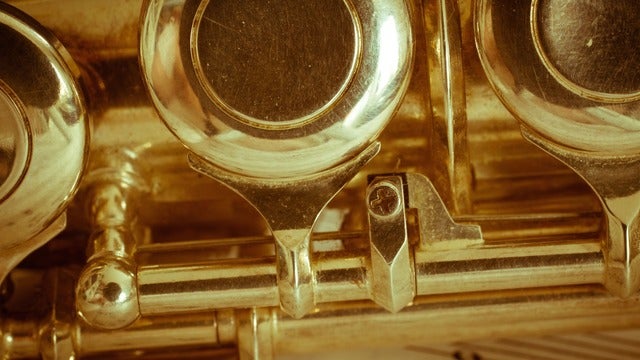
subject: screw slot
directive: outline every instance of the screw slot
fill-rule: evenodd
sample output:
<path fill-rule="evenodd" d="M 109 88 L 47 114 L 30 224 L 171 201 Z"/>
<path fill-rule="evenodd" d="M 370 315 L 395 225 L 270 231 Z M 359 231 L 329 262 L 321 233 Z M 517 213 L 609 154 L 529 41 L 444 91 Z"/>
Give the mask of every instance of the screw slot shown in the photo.
<path fill-rule="evenodd" d="M 401 199 L 399 189 L 393 184 L 386 181 L 380 181 L 380 182 L 372 184 L 368 196 L 368 206 L 371 213 L 378 216 L 386 217 L 394 215 L 399 211 Z"/>

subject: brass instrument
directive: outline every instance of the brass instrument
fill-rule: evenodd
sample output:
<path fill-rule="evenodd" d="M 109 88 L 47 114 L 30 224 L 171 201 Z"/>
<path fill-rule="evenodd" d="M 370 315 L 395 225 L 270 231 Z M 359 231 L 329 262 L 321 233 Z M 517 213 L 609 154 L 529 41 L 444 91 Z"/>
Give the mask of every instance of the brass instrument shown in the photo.
<path fill-rule="evenodd" d="M 637 328 L 640 324 L 640 21 L 640 3 L 634 0 L 457 0 L 109 0 L 13 0 L 0 3 L 0 354 L 3 359 L 150 358 L 226 358 L 255 359 L 352 356 L 445 359 L 638 358 Z"/>

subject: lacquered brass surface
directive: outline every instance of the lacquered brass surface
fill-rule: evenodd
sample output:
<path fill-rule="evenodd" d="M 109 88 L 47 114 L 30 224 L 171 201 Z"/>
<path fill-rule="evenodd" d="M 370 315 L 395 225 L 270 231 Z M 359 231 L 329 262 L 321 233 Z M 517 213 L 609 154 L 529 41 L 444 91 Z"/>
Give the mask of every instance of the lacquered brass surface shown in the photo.
<path fill-rule="evenodd" d="M 407 225 L 407 220 L 402 177 L 397 176 L 379 176 L 372 180 L 367 189 L 366 202 L 369 214 L 368 220 L 369 230 L 371 271 L 370 269 L 371 297 L 373 301 L 391 312 L 397 312 L 412 302 L 416 292 L 415 272 L 412 262 Z"/>
<path fill-rule="evenodd" d="M 2 126 L 2 167 L 0 179 L 0 279 L 4 279 L 8 272 L 25 257 L 54 236 L 61 228 L 60 223 L 64 221 L 64 211 L 79 183 L 81 173 L 85 165 L 88 149 L 89 129 L 84 98 L 77 81 L 79 72 L 71 57 L 52 34 L 26 15 L 5 4 L 0 2 L 0 46 L 3 50 L 0 57 L 0 102 Z"/>
<path fill-rule="evenodd" d="M 2 161 L 0 177 L 0 196 L 3 200 L 10 195 L 21 180 L 24 175 L 28 162 L 28 156 L 30 148 L 30 136 L 24 121 L 25 113 L 22 104 L 10 88 L 2 83 L 0 86 L 0 113 L 2 117 L 0 124 L 2 137 L 3 141 L 2 146 Z"/>
<path fill-rule="evenodd" d="M 334 2 L 295 4 L 287 0 L 258 5 L 247 2 L 189 2 L 179 3 L 149 2 L 142 29 L 152 28 L 141 34 L 141 56 L 146 82 L 162 117 L 185 145 L 202 160 L 192 160 L 195 169 L 222 182 L 250 201 L 265 218 L 276 239 L 277 275 L 282 309 L 298 319 L 311 311 L 315 305 L 309 236 L 318 215 L 328 202 L 377 152 L 377 146 L 371 144 L 395 111 L 408 83 L 413 51 L 409 10 L 402 1 L 364 3 L 338 0 Z M 330 49 L 331 54 L 322 60 L 323 66 L 312 65 L 311 59 L 319 60 L 319 55 Z M 175 102 L 193 111 L 197 107 L 200 113 L 187 114 L 175 109 Z M 174 91 L 185 85 L 189 101 Z M 168 67 L 163 62 L 174 56 L 180 60 Z M 297 211 L 296 199 L 306 202 L 306 206 Z M 175 43 L 166 49 L 168 36 Z M 265 23 L 265 16 L 276 20 Z M 157 54 L 171 51 L 162 58 Z M 332 76 L 324 75 L 330 67 Z M 172 13 L 164 19 L 162 13 Z"/>
<path fill-rule="evenodd" d="M 479 0 L 476 5 L 476 33 L 480 57 L 489 79 L 508 108 L 531 127 L 553 141 L 582 150 L 618 154 L 638 151 L 639 137 L 637 97 L 633 88 L 638 74 L 632 62 L 637 61 L 637 54 L 633 49 L 638 43 L 637 3 L 632 1 L 618 3 L 614 7 L 605 2 L 563 1 L 520 1 L 509 4 L 490 0 Z M 559 31 L 564 36 L 555 36 Z M 586 82 L 587 73 L 591 81 Z M 557 21 L 562 16 L 563 22 Z"/>
<path fill-rule="evenodd" d="M 140 53 L 143 74 L 154 104 L 167 125 L 190 150 L 225 170 L 252 177 L 285 178 L 308 175 L 329 169 L 349 159 L 373 142 L 396 109 L 408 84 L 413 52 L 412 30 L 407 5 L 402 1 L 352 1 L 312 2 L 303 6 L 283 0 L 263 5 L 246 2 L 150 1 L 144 9 Z M 319 53 L 329 51 L 321 67 L 311 62 Z M 269 21 L 264 28 L 261 18 L 276 17 L 278 22 Z M 234 13 L 222 21 L 216 20 L 226 12 Z M 287 164 L 287 169 L 275 168 L 272 163 Z M 242 58 L 240 63 L 231 61 L 233 56 Z M 286 95 L 288 100 L 278 100 Z M 331 22 L 322 19 L 325 15 Z"/>
<path fill-rule="evenodd" d="M 504 102 L 528 126 L 523 131 L 531 141 L 566 163 L 586 180 L 600 197 L 606 215 L 608 236 L 603 249 L 606 265 L 605 284 L 612 292 L 628 297 L 640 290 L 640 270 L 637 259 L 640 240 L 637 230 L 640 205 L 637 200 L 640 177 L 638 170 L 639 119 L 638 100 L 632 85 L 638 75 L 632 64 L 639 59 L 633 47 L 637 46 L 639 26 L 635 15 L 640 9 L 636 3 L 622 2 L 612 7 L 598 2 L 566 1 L 534 1 L 508 5 L 490 1 L 479 1 L 476 10 L 477 14 L 476 33 L 481 60 L 491 82 Z M 514 24 L 520 32 L 514 36 Z M 573 35 L 559 36 L 559 32 Z"/>
<path fill-rule="evenodd" d="M 403 358 L 411 359 L 638 358 L 640 351 L 636 328 L 640 328 L 639 194 L 640 149 L 638 101 L 638 6 L 635 1 L 531 0 L 516 1 L 476 0 L 280 0 L 258 1 L 204 0 L 14 0 L 0 3 L 0 277 L 9 274 L 0 286 L 0 358 L 97 359 L 238 358 L 242 359 Z"/>

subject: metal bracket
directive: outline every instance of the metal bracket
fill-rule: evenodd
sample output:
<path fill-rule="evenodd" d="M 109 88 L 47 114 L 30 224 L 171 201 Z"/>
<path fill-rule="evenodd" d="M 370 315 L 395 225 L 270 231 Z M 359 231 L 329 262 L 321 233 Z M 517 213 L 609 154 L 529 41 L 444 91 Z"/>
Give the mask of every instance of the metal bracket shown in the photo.
<path fill-rule="evenodd" d="M 571 168 L 589 184 L 598 197 L 602 205 L 607 227 L 606 237 L 603 242 L 603 253 L 605 260 L 604 284 L 611 293 L 624 298 L 629 297 L 637 293 L 640 287 L 640 155 L 636 154 L 626 156 L 610 154 L 600 155 L 590 152 L 576 150 L 552 143 L 528 128 L 522 125 L 523 136 L 534 144 L 560 160 Z"/>
<path fill-rule="evenodd" d="M 429 179 L 422 175 L 410 173 L 373 176 L 368 187 L 366 199 L 368 211 L 371 260 L 371 297 L 376 303 L 392 312 L 397 312 L 413 301 L 416 291 L 415 263 L 407 228 L 407 209 L 412 208 L 416 210 L 419 229 L 419 241 L 418 250 L 450 249 L 483 244 L 481 228 L 476 225 L 464 225 L 455 223 L 449 214 L 442 200 Z"/>
<path fill-rule="evenodd" d="M 417 209 L 418 221 L 420 235 L 419 250 L 426 250 L 459 248 L 463 248 L 471 246 L 480 245 L 484 242 L 481 229 L 479 225 L 458 224 L 454 222 L 437 191 L 429 179 L 423 175 L 409 172 L 406 176 L 406 182 L 408 190 L 408 207 Z"/>
<path fill-rule="evenodd" d="M 310 234 L 319 214 L 326 205 L 359 170 L 380 151 L 380 142 L 375 142 L 354 158 L 337 167 L 315 175 L 303 178 L 280 180 L 251 178 L 228 172 L 214 165 L 193 153 L 189 157 L 190 164 L 193 169 L 221 182 L 248 200 L 264 217 L 273 233 L 276 244 L 277 274 L 281 308 L 294 318 L 301 318 L 315 307 L 315 281 L 310 259 Z M 295 204 L 304 204 L 296 207 Z"/>
<path fill-rule="evenodd" d="M 398 312 L 412 301 L 416 293 L 416 281 L 413 260 L 407 230 L 407 221 L 403 189 L 403 181 L 401 176 L 377 176 L 369 185 L 366 196 L 369 215 L 369 223 L 371 262 L 371 296 L 374 301 L 391 312 Z"/>

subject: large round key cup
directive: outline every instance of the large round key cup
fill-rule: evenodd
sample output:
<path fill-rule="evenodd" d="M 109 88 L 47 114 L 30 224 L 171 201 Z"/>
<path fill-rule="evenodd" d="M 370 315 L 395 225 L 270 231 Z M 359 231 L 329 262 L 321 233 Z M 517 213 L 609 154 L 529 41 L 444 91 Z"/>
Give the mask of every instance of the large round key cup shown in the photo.
<path fill-rule="evenodd" d="M 310 233 L 318 215 L 328 202 L 378 151 L 377 137 L 397 109 L 408 85 L 413 57 L 413 43 L 409 8 L 403 0 L 316 0 L 310 1 L 282 0 L 269 2 L 218 0 L 188 1 L 157 1 L 150 1 L 144 11 L 141 38 L 141 61 L 146 83 L 155 106 L 168 127 L 191 152 L 190 161 L 193 168 L 229 186 L 253 204 L 266 220 L 273 233 L 276 245 L 277 277 L 281 307 L 292 316 L 301 317 L 315 307 L 314 276 L 310 259 Z"/>
<path fill-rule="evenodd" d="M 640 288 L 640 24 L 640 5 L 637 1 L 531 0 L 506 3 L 494 0 L 480 0 L 475 6 L 475 32 L 479 55 L 488 78 L 501 100 L 520 121 L 523 135 L 532 142 L 568 165 L 588 182 L 600 199 L 606 219 L 606 235 L 602 245 L 605 264 L 604 285 L 614 294 L 625 297 L 635 294 Z"/>
<path fill-rule="evenodd" d="M 84 98 L 79 83 L 79 71 L 68 53 L 56 38 L 33 19 L 7 4 L 0 3 L 0 74 L 0 282 L 24 258 L 63 230 L 66 224 L 65 210 L 78 186 L 88 156 L 89 140 L 89 126 Z"/>

